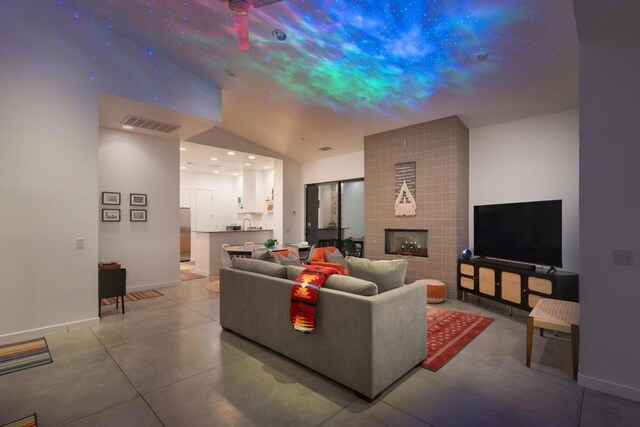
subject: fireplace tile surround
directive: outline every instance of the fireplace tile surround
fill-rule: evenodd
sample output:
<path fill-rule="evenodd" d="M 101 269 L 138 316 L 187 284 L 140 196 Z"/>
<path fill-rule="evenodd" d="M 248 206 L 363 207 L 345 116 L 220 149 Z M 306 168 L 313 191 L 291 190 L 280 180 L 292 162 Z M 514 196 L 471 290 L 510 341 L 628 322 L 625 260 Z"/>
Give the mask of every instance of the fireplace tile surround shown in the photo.
<path fill-rule="evenodd" d="M 469 130 L 456 115 L 445 118 L 410 126 L 365 137 L 364 151 L 365 157 L 365 225 L 366 257 L 375 260 L 398 259 L 399 255 L 385 254 L 385 229 L 413 229 L 428 230 L 428 257 L 408 256 L 407 282 L 423 278 L 437 279 L 446 283 L 449 297 L 456 296 L 456 270 L 458 255 L 463 248 L 468 246 L 469 224 Z M 417 211 L 414 217 L 396 217 L 394 212 L 395 192 L 395 163 L 409 160 L 408 153 L 416 160 L 416 195 Z M 401 150 L 406 140 L 405 151 Z"/>

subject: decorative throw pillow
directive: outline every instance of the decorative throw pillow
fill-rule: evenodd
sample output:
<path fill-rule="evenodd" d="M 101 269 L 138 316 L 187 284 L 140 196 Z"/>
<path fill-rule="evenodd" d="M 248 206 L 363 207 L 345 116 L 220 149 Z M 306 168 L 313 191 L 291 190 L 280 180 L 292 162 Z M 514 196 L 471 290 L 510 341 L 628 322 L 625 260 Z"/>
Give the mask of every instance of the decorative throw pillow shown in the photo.
<path fill-rule="evenodd" d="M 364 258 L 346 257 L 346 267 L 350 276 L 375 283 L 378 289 L 378 293 L 382 293 L 403 286 L 406 272 L 408 264 L 407 260 L 402 259 L 385 261 L 372 261 Z"/>
<path fill-rule="evenodd" d="M 343 266 L 345 266 L 345 259 L 342 253 L 337 249 L 333 252 L 325 251 L 325 261 L 329 263 L 334 263 L 339 264 Z"/>
<path fill-rule="evenodd" d="M 304 267 L 300 266 L 293 266 L 289 265 L 287 266 L 286 267 L 286 278 L 289 280 L 295 281 L 297 277 L 301 274 L 304 269 Z"/>
<path fill-rule="evenodd" d="M 277 261 L 282 265 L 287 265 L 300 266 L 301 262 L 299 258 L 295 256 L 296 255 L 290 252 L 289 252 L 287 257 L 284 256 L 278 253 L 275 254 L 277 258 Z"/>
<path fill-rule="evenodd" d="M 257 248 L 252 251 L 251 258 L 254 259 L 266 261 L 275 263 L 279 263 L 276 257 L 272 251 L 266 248 Z"/>
<path fill-rule="evenodd" d="M 376 284 L 371 282 L 348 276 L 334 274 L 327 279 L 324 286 L 325 289 L 329 289 L 365 296 L 371 296 L 379 294 Z"/>

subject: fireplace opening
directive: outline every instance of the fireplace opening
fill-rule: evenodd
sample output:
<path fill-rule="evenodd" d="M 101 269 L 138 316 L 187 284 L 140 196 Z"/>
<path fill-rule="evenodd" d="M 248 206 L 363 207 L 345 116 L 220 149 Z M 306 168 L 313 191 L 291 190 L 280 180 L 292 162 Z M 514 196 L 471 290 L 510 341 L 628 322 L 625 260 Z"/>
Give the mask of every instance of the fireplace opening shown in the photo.
<path fill-rule="evenodd" d="M 428 230 L 406 229 L 385 229 L 385 254 L 424 257 L 428 257 L 427 242 Z"/>

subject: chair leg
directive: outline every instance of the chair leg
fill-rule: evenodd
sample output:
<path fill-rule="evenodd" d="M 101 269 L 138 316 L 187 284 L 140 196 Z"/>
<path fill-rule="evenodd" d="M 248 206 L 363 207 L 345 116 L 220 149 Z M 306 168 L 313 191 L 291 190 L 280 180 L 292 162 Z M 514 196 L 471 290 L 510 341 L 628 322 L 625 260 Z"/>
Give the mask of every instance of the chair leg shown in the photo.
<path fill-rule="evenodd" d="M 122 302 L 122 314 L 125 314 L 125 296 L 123 295 L 121 296 Z"/>
<path fill-rule="evenodd" d="M 579 326 L 571 324 L 571 329 L 572 354 L 573 364 L 573 376 L 574 380 L 577 380 L 578 367 L 579 363 Z"/>
<path fill-rule="evenodd" d="M 533 335 L 533 331 L 534 327 L 533 322 L 534 321 L 533 317 L 529 316 L 527 319 L 527 332 L 526 355 L 526 366 L 530 368 L 531 358 L 532 347 Z"/>
<path fill-rule="evenodd" d="M 99 297 L 98 302 L 99 314 L 99 318 L 101 318 L 101 304 L 102 306 L 101 301 Z"/>

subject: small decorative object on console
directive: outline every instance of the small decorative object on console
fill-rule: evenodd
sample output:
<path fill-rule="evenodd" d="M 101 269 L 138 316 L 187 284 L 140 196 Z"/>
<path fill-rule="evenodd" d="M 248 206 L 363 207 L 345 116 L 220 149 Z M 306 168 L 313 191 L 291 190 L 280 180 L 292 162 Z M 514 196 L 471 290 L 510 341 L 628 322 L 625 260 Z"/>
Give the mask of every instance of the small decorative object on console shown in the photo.
<path fill-rule="evenodd" d="M 470 260 L 472 255 L 472 251 L 468 248 L 464 248 L 461 253 L 461 257 L 465 260 Z"/>
<path fill-rule="evenodd" d="M 273 239 L 268 239 L 264 244 L 265 247 L 267 248 L 271 248 L 275 246 L 276 245 L 276 241 Z"/>

